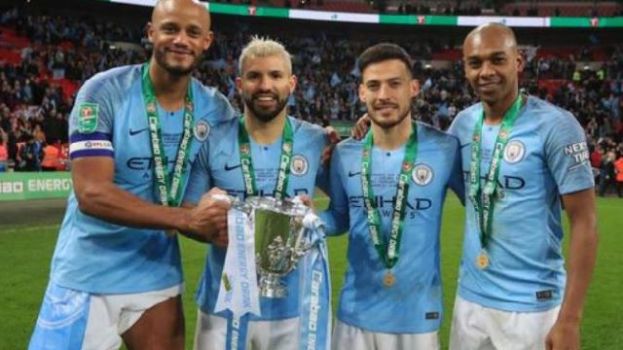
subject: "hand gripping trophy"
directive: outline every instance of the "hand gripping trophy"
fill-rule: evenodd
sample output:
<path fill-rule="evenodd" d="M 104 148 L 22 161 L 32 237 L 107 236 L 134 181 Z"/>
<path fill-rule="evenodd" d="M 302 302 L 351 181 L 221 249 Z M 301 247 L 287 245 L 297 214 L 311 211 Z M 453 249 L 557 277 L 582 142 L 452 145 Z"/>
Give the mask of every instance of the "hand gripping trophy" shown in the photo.
<path fill-rule="evenodd" d="M 229 242 L 215 311 L 230 310 L 237 319 L 248 313 L 261 315 L 259 298 L 283 298 L 288 296 L 288 287 L 282 279 L 295 269 L 299 270 L 299 281 L 301 329 L 301 342 L 306 344 L 304 348 L 325 349 L 331 328 L 330 293 L 330 283 L 325 236 L 321 220 L 299 199 L 278 199 L 271 197 L 250 197 L 243 201 L 230 197 L 226 197 L 232 204 L 228 216 L 228 232 Z"/>

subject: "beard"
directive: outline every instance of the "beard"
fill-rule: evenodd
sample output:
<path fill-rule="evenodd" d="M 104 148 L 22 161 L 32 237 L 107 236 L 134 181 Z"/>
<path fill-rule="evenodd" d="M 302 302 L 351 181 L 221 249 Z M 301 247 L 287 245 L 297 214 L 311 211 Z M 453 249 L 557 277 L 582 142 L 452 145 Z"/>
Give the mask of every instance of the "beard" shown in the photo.
<path fill-rule="evenodd" d="M 242 97 L 245 107 L 249 109 L 254 117 L 261 121 L 265 123 L 272 120 L 283 111 L 286 106 L 289 95 L 285 96 L 284 98 L 280 98 L 277 94 L 273 94 L 273 98 L 277 101 L 275 108 L 271 109 L 265 109 L 256 105 L 255 102 L 258 98 L 259 93 L 251 95 L 242 94 Z"/>
<path fill-rule="evenodd" d="M 390 129 L 399 124 L 410 114 L 410 106 L 401 111 L 399 108 L 398 112 L 399 114 L 397 119 L 387 119 L 382 117 L 378 117 L 374 109 L 370 108 L 368 109 L 368 113 L 373 123 L 377 125 L 383 129 Z"/>
<path fill-rule="evenodd" d="M 193 55 L 194 59 L 191 64 L 186 67 L 179 65 L 172 65 L 167 61 L 166 54 L 166 48 L 161 48 L 157 50 L 154 48 L 154 57 L 159 66 L 160 66 L 166 71 L 170 74 L 174 76 L 183 76 L 190 75 L 197 66 L 199 64 L 200 58 Z"/>

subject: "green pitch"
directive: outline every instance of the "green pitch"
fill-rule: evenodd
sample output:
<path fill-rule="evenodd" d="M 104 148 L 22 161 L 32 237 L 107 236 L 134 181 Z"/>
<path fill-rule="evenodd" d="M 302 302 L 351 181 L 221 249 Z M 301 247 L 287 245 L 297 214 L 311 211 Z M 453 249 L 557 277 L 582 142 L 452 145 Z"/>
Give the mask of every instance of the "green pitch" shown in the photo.
<path fill-rule="evenodd" d="M 6 227 L 0 220 L 0 320 L 0 350 L 25 349 L 35 321 L 47 281 L 50 261 L 58 229 L 58 225 Z M 583 350 L 623 349 L 623 334 L 621 330 L 623 322 L 623 255 L 619 252 L 623 246 L 623 199 L 608 198 L 598 200 L 598 212 L 600 239 L 597 266 L 586 304 L 582 328 Z M 446 312 L 441 332 L 442 348 L 446 349 L 460 255 L 463 215 L 463 211 L 456 198 L 449 198 L 445 207 L 442 235 L 442 262 L 445 308 Z M 187 348 L 191 350 L 196 314 L 193 299 L 193 294 L 204 263 L 205 246 L 183 238 L 182 243 L 182 253 L 186 279 L 186 292 L 184 296 L 187 336 Z M 346 236 L 329 239 L 333 286 L 333 301 L 335 306 L 346 266 Z M 326 204 L 326 200 L 318 199 L 319 208 Z"/>

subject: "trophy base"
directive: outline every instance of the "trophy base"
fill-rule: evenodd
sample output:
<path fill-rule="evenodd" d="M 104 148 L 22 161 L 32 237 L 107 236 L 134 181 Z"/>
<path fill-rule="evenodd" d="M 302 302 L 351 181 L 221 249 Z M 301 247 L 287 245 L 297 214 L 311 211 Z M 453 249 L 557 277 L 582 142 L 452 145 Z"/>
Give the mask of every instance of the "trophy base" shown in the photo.
<path fill-rule="evenodd" d="M 261 297 L 272 298 L 284 298 L 288 295 L 286 287 L 281 283 L 280 279 L 281 275 L 273 273 L 266 273 L 264 274 L 260 274 L 259 288 L 259 292 Z"/>

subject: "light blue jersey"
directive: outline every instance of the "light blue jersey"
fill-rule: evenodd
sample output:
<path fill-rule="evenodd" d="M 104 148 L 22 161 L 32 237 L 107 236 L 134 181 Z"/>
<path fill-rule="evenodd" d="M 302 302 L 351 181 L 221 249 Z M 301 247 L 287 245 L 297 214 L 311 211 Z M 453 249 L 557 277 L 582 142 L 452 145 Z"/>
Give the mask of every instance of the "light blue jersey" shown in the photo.
<path fill-rule="evenodd" d="M 468 199 L 466 207 L 466 223 L 463 253 L 460 269 L 459 294 L 464 299 L 488 307 L 507 311 L 520 312 L 543 311 L 559 305 L 564 292 L 565 273 L 561 249 L 563 234 L 561 223 L 561 205 L 560 196 L 594 187 L 584 132 L 574 117 L 569 113 L 535 97 L 528 97 L 526 104 L 520 111 L 504 151 L 498 178 L 498 187 L 502 195 L 495 201 L 492 235 L 487 248 L 490 264 L 482 270 L 477 267 L 476 260 L 481 250 L 478 225 L 473 205 Z M 477 119 L 482 117 L 483 109 L 481 103 L 460 112 L 449 131 L 459 138 L 462 149 L 464 180 L 468 188 L 469 181 L 472 136 Z M 481 182 L 483 183 L 490 164 L 494 145 L 500 126 L 491 126 L 484 124 L 482 134 Z"/>
<path fill-rule="evenodd" d="M 439 237 L 443 204 L 449 186 L 462 197 L 463 193 L 458 141 L 453 137 L 424 124 L 418 123 L 418 148 L 413 170 L 410 179 L 408 196 L 398 263 L 392 269 L 396 283 L 390 287 L 383 286 L 383 278 L 387 270 L 372 242 L 362 192 L 361 174 L 363 142 L 349 139 L 339 144 L 333 152 L 330 173 L 330 192 L 331 202 L 329 210 L 321 214 L 330 234 L 338 234 L 349 230 L 348 266 L 339 304 L 338 317 L 341 322 L 369 331 L 388 333 L 424 333 L 438 330 L 442 319 L 442 295 L 440 270 Z M 375 198 L 373 202 L 379 210 L 383 242 L 387 242 L 396 193 L 397 181 L 405 154 L 405 147 L 391 151 L 385 151 L 373 146 L 372 151 L 371 182 Z"/>
<path fill-rule="evenodd" d="M 123 293 L 136 293 L 166 288 L 180 283 L 182 279 L 179 250 L 177 238 L 168 236 L 161 230 L 136 229 L 114 224 L 82 213 L 73 192 L 68 199 L 68 205 L 52 261 L 51 276 L 52 281 L 63 287 L 94 293 L 112 294 Z M 148 202 L 159 203 L 154 183 L 152 152 L 145 108 L 141 90 L 141 65 L 116 68 L 99 74 L 85 82 L 78 94 L 70 119 L 70 155 L 73 160 L 80 157 L 101 156 L 113 158 L 115 167 L 113 180 L 116 186 Z M 192 162 L 209 134 L 211 124 L 234 117 L 234 113 L 228 101 L 214 89 L 205 87 L 193 79 L 192 85 L 194 99 L 194 131 L 188 165 Z M 157 107 L 162 125 L 162 137 L 170 172 L 174 162 L 183 131 L 183 109 L 172 113 L 164 111 Z"/>
<path fill-rule="evenodd" d="M 197 203 L 202 195 L 213 186 L 227 191 L 229 195 L 245 198 L 245 190 L 240 162 L 238 136 L 239 120 L 234 120 L 219 124 L 213 131 L 213 137 L 204 145 L 193 169 L 185 200 L 186 202 Z M 313 197 L 315 186 L 326 188 L 321 162 L 322 151 L 327 144 L 326 132 L 320 127 L 289 117 L 288 118 L 293 130 L 293 153 L 287 191 L 287 197 L 302 195 Z M 261 196 L 274 196 L 281 152 L 282 138 L 269 145 L 257 144 L 250 136 L 251 153 L 254 167 L 256 184 Z M 206 313 L 213 314 L 218 294 L 226 250 L 212 245 L 209 247 L 204 271 L 197 294 L 197 301 L 201 310 Z M 260 298 L 262 317 L 251 316 L 250 320 L 275 320 L 299 316 L 299 270 L 295 269 L 282 280 L 288 285 L 288 296 L 284 298 Z M 225 313 L 217 314 L 226 317 Z"/>

